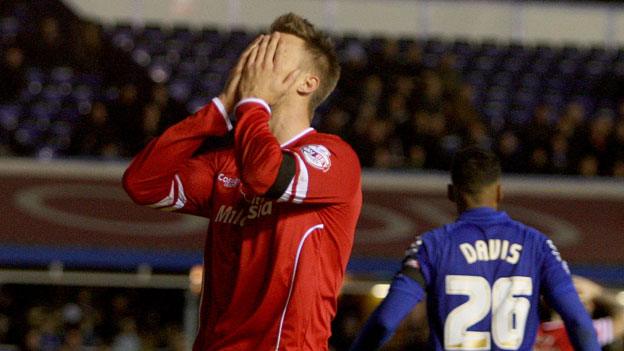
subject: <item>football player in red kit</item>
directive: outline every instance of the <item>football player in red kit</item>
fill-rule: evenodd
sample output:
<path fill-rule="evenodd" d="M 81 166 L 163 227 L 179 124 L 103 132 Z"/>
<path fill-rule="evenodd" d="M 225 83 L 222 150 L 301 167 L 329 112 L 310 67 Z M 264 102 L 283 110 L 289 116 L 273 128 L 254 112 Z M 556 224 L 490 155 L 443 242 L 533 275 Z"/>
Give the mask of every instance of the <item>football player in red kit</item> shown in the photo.
<path fill-rule="evenodd" d="M 591 280 L 578 276 L 574 276 L 573 279 L 575 287 L 584 306 L 590 315 L 598 308 L 608 314 L 601 318 L 593 320 L 593 324 L 600 346 L 605 346 L 621 339 L 624 335 L 624 307 L 618 303 L 616 296 L 613 292 L 606 289 Z M 574 349 L 569 339 L 567 331 L 564 324 L 559 316 L 553 313 L 552 320 L 548 321 L 542 322 L 538 331 L 533 351 L 572 351 Z"/>
<path fill-rule="evenodd" d="M 278 18 L 271 26 L 271 34 L 260 36 L 242 55 L 222 93 L 204 108 L 169 129 L 148 144 L 135 158 L 124 175 L 123 184 L 128 194 L 136 203 L 163 210 L 199 215 L 210 219 L 205 245 L 203 289 L 200 312 L 200 324 L 193 351 L 229 350 L 327 350 L 331 323 L 336 311 L 337 299 L 354 239 L 354 232 L 361 205 L 360 166 L 356 155 L 346 143 L 336 136 L 319 133 L 310 127 L 314 109 L 334 90 L 340 71 L 332 42 L 306 20 L 291 13 Z M 198 151 L 205 139 L 212 136 L 223 136 L 232 130 L 234 134 L 233 146 L 202 153 Z M 235 128 L 228 117 L 231 113 L 236 117 Z"/>

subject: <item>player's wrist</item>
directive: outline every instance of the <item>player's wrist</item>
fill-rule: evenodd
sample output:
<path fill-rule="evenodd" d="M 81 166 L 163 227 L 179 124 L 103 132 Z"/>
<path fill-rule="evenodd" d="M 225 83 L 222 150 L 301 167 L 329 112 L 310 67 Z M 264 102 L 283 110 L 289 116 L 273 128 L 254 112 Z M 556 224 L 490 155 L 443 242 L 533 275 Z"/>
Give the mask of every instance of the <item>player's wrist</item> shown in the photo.
<path fill-rule="evenodd" d="M 221 102 L 225 110 L 228 114 L 232 112 L 235 104 L 234 98 L 225 93 L 220 93 L 217 97 Z"/>
<path fill-rule="evenodd" d="M 212 99 L 212 102 L 219 112 L 228 131 L 232 130 L 233 126 L 230 120 L 229 116 L 231 109 L 232 108 L 228 109 L 222 99 L 221 95 L 218 96 Z"/>

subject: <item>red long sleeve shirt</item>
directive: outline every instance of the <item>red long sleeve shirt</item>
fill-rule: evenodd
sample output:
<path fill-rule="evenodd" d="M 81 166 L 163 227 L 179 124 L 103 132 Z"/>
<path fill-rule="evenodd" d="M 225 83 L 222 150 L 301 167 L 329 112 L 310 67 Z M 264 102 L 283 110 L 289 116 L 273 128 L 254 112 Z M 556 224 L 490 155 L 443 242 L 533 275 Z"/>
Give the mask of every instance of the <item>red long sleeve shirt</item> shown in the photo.
<path fill-rule="evenodd" d="M 168 211 L 174 211 L 202 216 L 210 219 L 204 251 L 204 276 L 200 312 L 200 325 L 193 351 L 224 350 L 326 350 L 341 284 L 353 243 L 355 227 L 361 208 L 360 166 L 357 157 L 350 147 L 338 137 L 319 133 L 309 128 L 281 146 L 269 130 L 270 109 L 263 100 L 246 99 L 236 107 L 237 122 L 233 147 L 194 155 L 206 137 L 226 135 L 231 126 L 221 102 L 215 98 L 211 104 L 165 131 L 136 156 L 124 175 L 124 188 L 136 203 Z M 262 197 L 276 180 L 284 153 L 293 155 L 296 167 L 295 173 L 286 191 L 277 200 Z"/>
<path fill-rule="evenodd" d="M 543 322 L 539 327 L 533 351 L 573 351 L 574 349 L 571 343 L 563 321 L 558 320 L 556 321 Z M 599 344 L 602 346 L 612 343 L 615 339 L 613 328 L 613 323 L 612 319 L 607 317 L 593 320 L 593 324 L 596 331 Z"/>

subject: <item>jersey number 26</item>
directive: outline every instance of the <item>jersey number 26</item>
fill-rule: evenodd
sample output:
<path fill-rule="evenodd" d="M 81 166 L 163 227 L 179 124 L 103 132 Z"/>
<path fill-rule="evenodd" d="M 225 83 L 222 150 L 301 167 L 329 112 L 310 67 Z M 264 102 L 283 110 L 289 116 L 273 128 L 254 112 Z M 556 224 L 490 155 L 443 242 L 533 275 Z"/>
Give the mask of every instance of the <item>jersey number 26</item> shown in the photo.
<path fill-rule="evenodd" d="M 498 278 L 491 287 L 485 278 L 478 276 L 448 275 L 446 279 L 446 294 L 451 295 L 461 295 L 468 296 L 468 300 L 451 311 L 447 317 L 444 327 L 444 337 L 445 349 L 452 350 L 491 350 L 490 339 L 501 349 L 510 350 L 516 350 L 522 345 L 526 321 L 530 307 L 530 301 L 525 297 L 515 295 L 532 295 L 532 281 L 530 277 L 517 276 Z M 487 331 L 468 331 L 469 328 L 487 316 L 491 309 L 492 314 L 491 333 Z"/>

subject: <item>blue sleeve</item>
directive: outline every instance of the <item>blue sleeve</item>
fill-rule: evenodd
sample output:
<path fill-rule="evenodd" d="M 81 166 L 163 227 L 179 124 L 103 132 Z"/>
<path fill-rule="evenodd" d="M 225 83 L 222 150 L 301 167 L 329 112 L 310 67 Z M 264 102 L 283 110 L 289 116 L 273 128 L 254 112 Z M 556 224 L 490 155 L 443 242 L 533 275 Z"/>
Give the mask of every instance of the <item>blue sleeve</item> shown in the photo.
<path fill-rule="evenodd" d="M 548 240 L 544 243 L 543 252 L 544 257 L 541 269 L 541 284 L 544 296 L 548 304 L 560 314 L 565 325 L 570 340 L 576 350 L 584 350 L 599 351 L 601 350 L 592 321 L 581 302 L 577 292 L 574 286 L 566 263 L 562 260 L 558 251 L 552 241 Z"/>
<path fill-rule="evenodd" d="M 369 318 L 364 327 L 360 332 L 350 349 L 352 351 L 376 350 L 384 344 L 392 335 L 401 322 L 414 307 L 417 303 L 421 301 L 425 295 L 425 291 L 423 287 L 411 278 L 399 273 L 395 277 L 392 283 L 388 294 L 386 297 Z"/>

